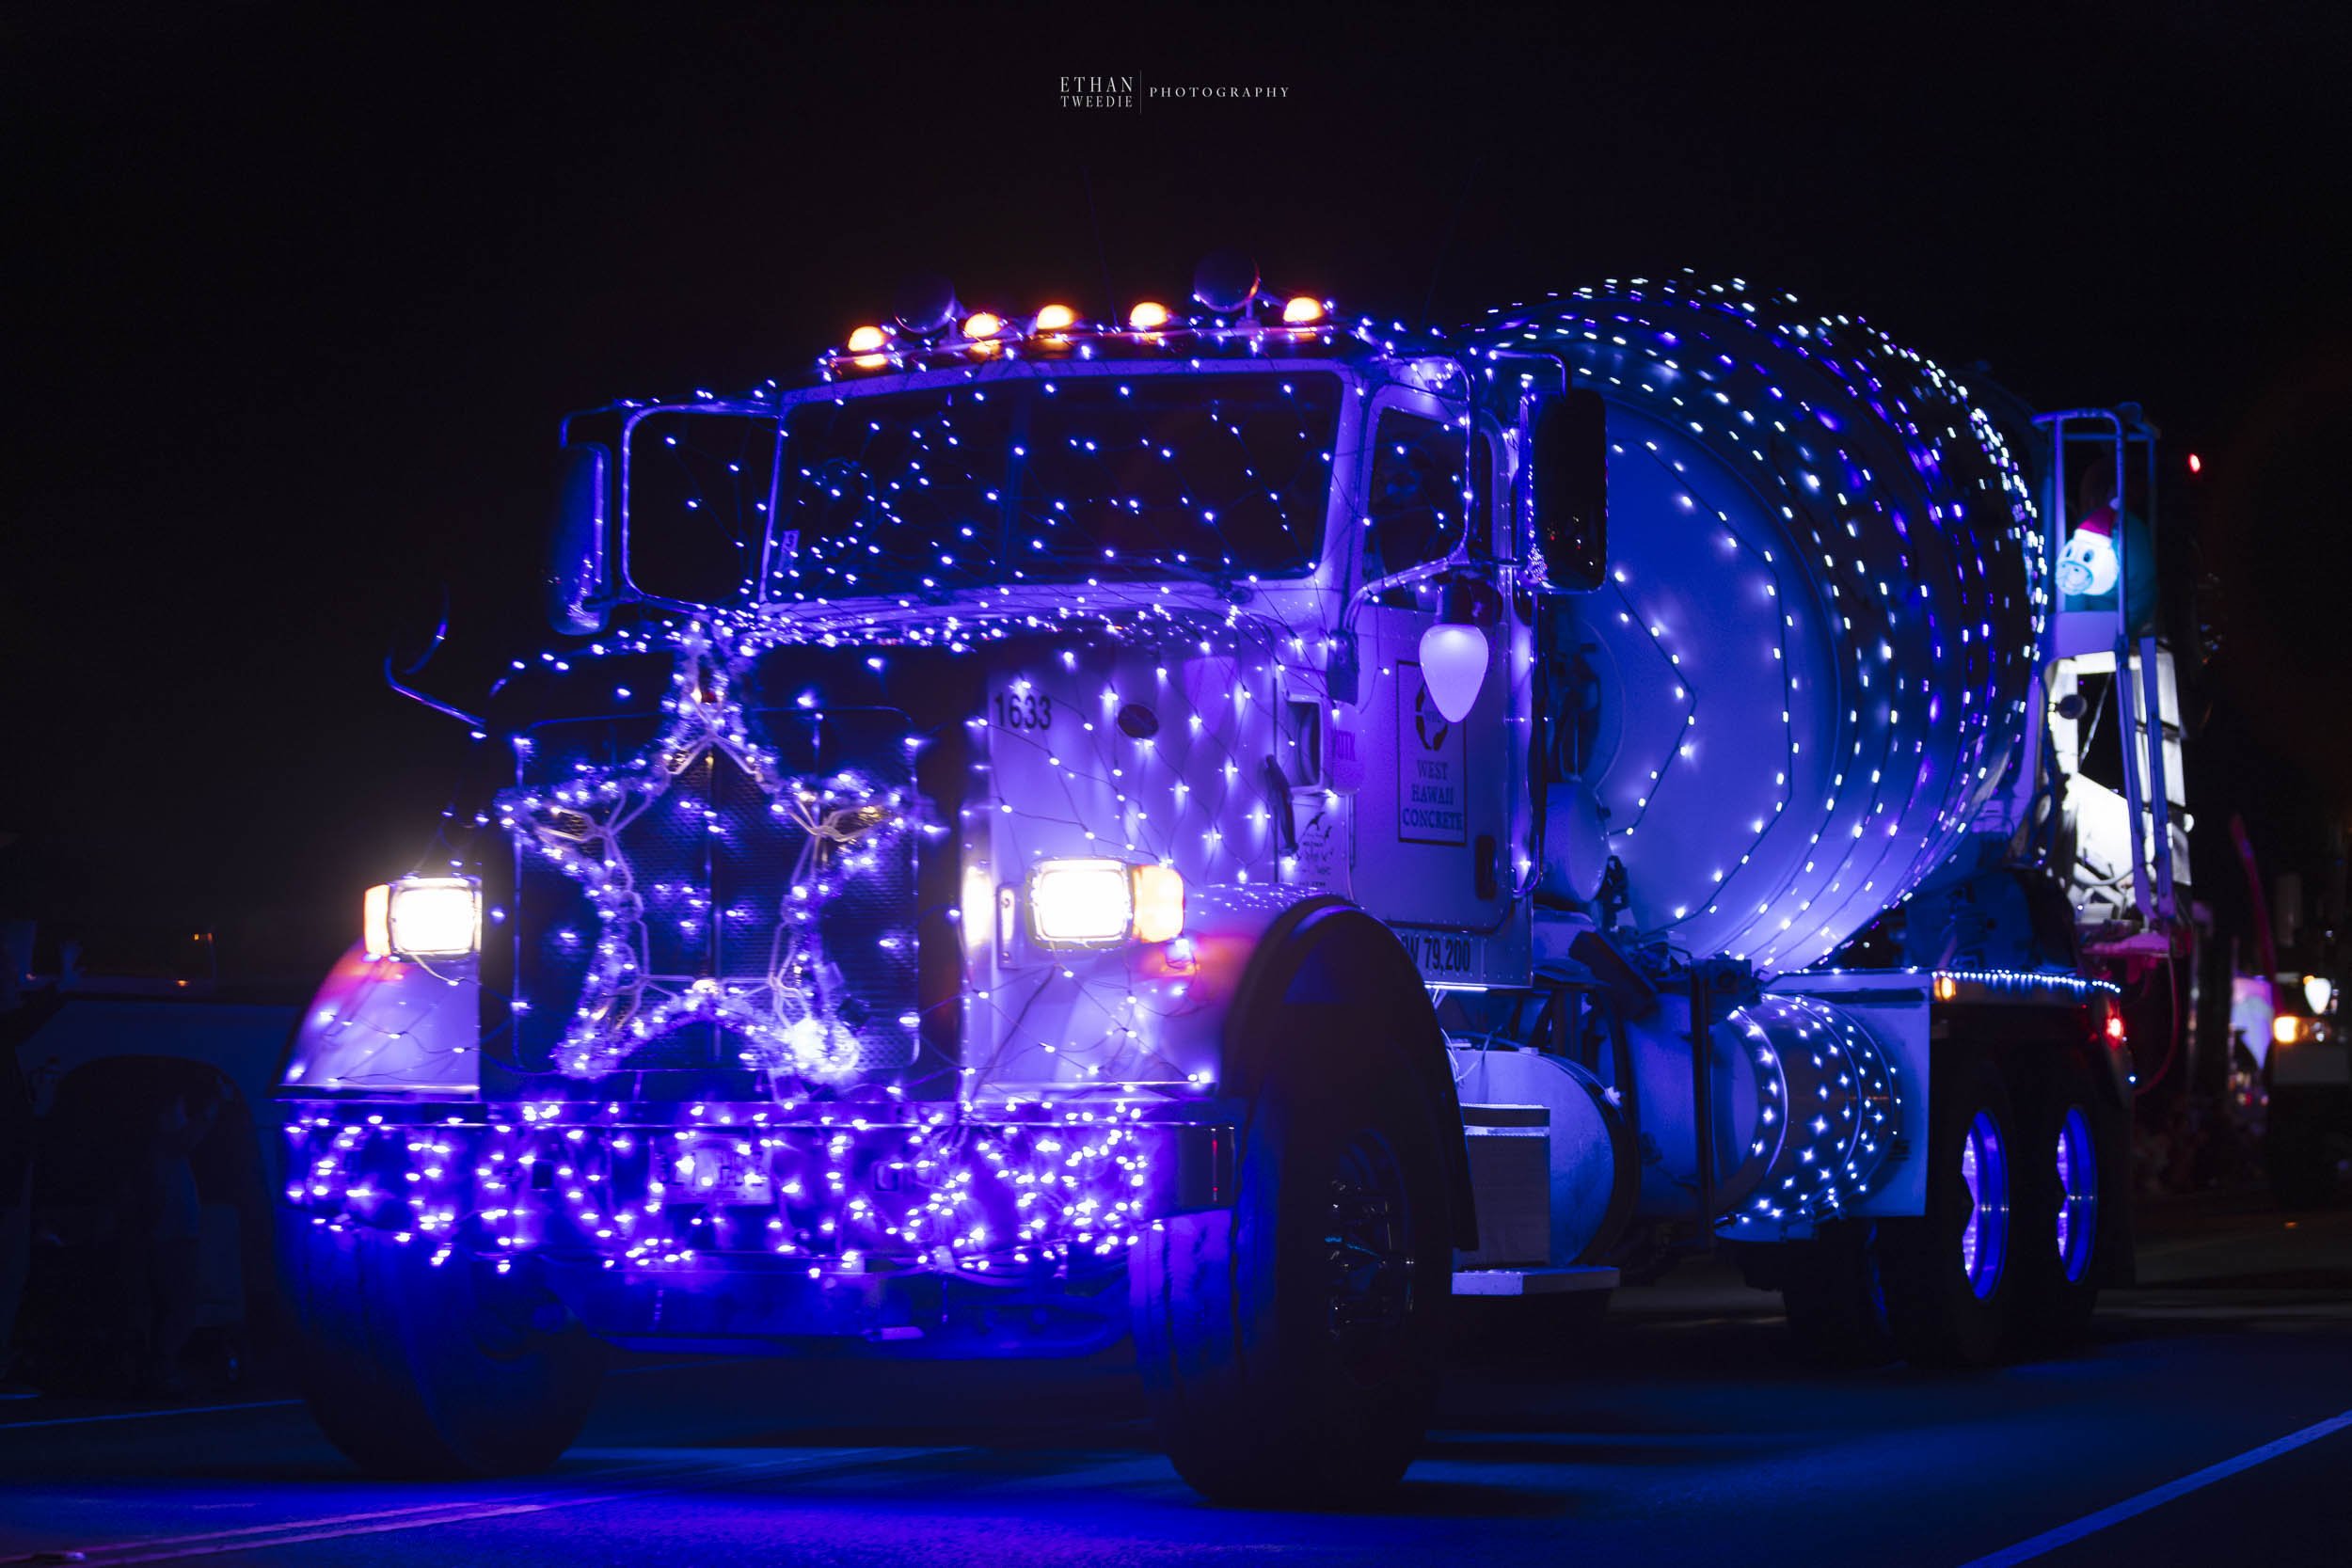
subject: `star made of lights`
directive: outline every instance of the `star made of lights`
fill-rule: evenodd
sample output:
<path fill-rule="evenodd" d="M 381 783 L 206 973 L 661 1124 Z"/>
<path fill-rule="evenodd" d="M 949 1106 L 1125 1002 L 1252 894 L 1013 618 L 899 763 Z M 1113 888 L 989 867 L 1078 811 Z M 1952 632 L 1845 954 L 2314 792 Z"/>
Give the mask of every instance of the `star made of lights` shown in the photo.
<path fill-rule="evenodd" d="M 745 1041 L 743 1060 L 781 1075 L 823 1081 L 843 1079 L 859 1066 L 861 1040 L 838 1014 L 843 988 L 823 953 L 818 917 L 845 877 L 877 864 L 880 849 L 909 823 L 908 797 L 847 770 L 816 779 L 786 776 L 776 752 L 755 737 L 735 695 L 749 660 L 718 648 L 698 624 L 679 633 L 680 661 L 665 708 L 674 721 L 644 752 L 609 771 L 587 770 L 562 784 L 503 791 L 497 800 L 498 820 L 522 847 L 541 853 L 585 890 L 601 927 L 576 1011 L 555 1053 L 557 1069 L 573 1078 L 601 1079 L 643 1046 L 693 1022 L 711 1022 Z M 705 974 L 684 982 L 654 975 L 648 954 L 645 904 L 621 838 L 697 762 L 714 752 L 736 763 L 767 800 L 773 818 L 799 828 L 804 837 L 776 915 L 764 974 L 742 978 Z"/>

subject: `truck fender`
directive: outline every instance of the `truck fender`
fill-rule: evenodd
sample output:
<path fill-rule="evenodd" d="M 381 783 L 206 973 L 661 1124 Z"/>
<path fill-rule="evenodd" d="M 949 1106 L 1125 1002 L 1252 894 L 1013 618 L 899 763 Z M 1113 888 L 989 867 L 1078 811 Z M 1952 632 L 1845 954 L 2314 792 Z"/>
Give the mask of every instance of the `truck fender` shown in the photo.
<path fill-rule="evenodd" d="M 1353 904 L 1335 895 L 1314 895 L 1287 905 L 1265 921 L 1235 973 L 1223 1012 L 1219 1047 L 1221 1095 L 1247 1099 L 1258 1093 L 1276 1061 L 1309 1051 L 1344 1052 L 1349 1041 L 1384 1036 L 1396 1040 L 1438 1127 L 1450 1194 L 1450 1224 L 1457 1247 L 1475 1249 L 1477 1230 L 1459 1103 L 1443 1035 L 1418 970 L 1401 942 L 1386 925 Z"/>
<path fill-rule="evenodd" d="M 478 983 L 470 963 L 443 974 L 423 963 L 372 958 L 356 942 L 330 970 L 294 1030 L 277 1078 L 280 1097 L 297 1097 L 309 1090 L 363 1086 L 391 1092 L 429 1089 L 449 1097 L 473 1098 L 479 1091 L 478 1063 L 481 1044 Z"/>

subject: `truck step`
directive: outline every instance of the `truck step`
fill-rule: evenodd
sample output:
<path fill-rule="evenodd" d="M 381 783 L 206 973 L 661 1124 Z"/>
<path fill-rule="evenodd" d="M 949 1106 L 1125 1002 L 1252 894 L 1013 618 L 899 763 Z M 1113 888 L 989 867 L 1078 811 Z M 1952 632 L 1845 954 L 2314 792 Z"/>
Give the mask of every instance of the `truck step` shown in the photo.
<path fill-rule="evenodd" d="M 1613 1289 L 1621 1282 L 1618 1269 L 1605 1266 L 1570 1266 L 1563 1267 L 1502 1268 L 1461 1270 L 1453 1275 L 1453 1293 L 1456 1296 L 1527 1296 Z"/>

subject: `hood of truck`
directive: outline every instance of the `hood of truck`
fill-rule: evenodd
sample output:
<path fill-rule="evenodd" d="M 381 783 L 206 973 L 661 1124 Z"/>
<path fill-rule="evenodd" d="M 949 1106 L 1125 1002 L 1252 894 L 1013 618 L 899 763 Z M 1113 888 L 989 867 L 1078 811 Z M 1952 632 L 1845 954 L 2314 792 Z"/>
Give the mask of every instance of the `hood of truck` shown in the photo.
<path fill-rule="evenodd" d="M 1027 871 L 1041 860 L 1089 855 L 1172 865 L 1199 888 L 1275 884 L 1284 877 L 1290 787 L 1312 769 L 1310 678 L 1254 617 L 1163 606 L 1124 625 L 1061 626 L 1031 610 L 965 617 L 951 636 L 936 608 L 924 619 L 930 641 L 894 640 L 882 606 L 854 643 L 838 627 L 787 642 L 745 633 L 714 655 L 730 672 L 716 698 L 767 766 L 714 746 L 675 769 L 659 759 L 676 745 L 680 693 L 695 681 L 695 655 L 669 637 L 565 658 L 507 694 L 516 761 L 483 858 L 497 915 L 484 953 L 491 1028 L 510 1031 L 515 1066 L 595 1082 L 614 1072 L 661 1075 L 633 1091 L 719 1095 L 742 1089 L 744 1072 L 806 1080 L 809 1093 L 835 1093 L 882 1081 L 935 1094 L 967 1065 L 967 1049 L 1003 1043 L 1006 1004 L 1030 973 L 1068 972 L 1024 942 L 1020 902 Z M 818 976 L 826 1019 L 814 1058 L 779 1060 L 754 1024 L 678 999 L 694 989 L 774 999 L 782 967 Z M 649 983 L 628 1005 L 658 1025 L 601 1056 L 568 1049 L 623 966 Z M 1153 1077 L 1152 1063 L 1122 1057 L 1124 990 L 1063 1026 L 1104 1043 L 1088 1064 L 1097 1076 Z M 600 825 L 593 866 L 516 801 L 549 803 L 564 790 Z M 611 781 L 643 780 L 659 769 L 659 794 L 580 795 Z M 870 797 L 867 827 L 845 814 Z"/>

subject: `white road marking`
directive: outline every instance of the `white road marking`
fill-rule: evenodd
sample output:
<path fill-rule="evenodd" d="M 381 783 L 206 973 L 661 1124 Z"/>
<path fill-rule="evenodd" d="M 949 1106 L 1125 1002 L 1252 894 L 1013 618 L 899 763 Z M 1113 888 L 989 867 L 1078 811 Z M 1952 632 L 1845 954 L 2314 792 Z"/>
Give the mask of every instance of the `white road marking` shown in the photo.
<path fill-rule="evenodd" d="M 300 1400 L 285 1399 L 201 1406 L 168 1406 L 136 1411 L 0 1423 L 0 1432 L 143 1419 L 147 1418 L 294 1406 L 301 1403 Z"/>
<path fill-rule="evenodd" d="M 543 1487 L 484 1497 L 459 1498 L 335 1515 L 303 1517 L 181 1535 L 85 1544 L 72 1548 L 87 1555 L 141 1551 L 162 1546 L 230 1540 L 290 1530 L 304 1530 L 348 1525 L 488 1509 L 501 1512 L 508 1505 L 541 1502 L 568 1496 L 557 1489 Z M 666 1482 L 744 1467 L 739 1462 L 703 1458 L 676 1458 L 620 1465 L 578 1478 L 583 1483 L 594 1481 L 609 1487 L 624 1481 Z M 803 1465 L 811 1461 L 861 1450 L 807 1450 L 767 1462 L 763 1467 Z M 0 1566 L 38 1560 L 41 1554 L 0 1558 Z M 414 1518 L 417 1524 L 440 1523 L 441 1519 Z"/>
<path fill-rule="evenodd" d="M 335 1515 L 304 1517 L 182 1535 L 86 1544 L 75 1548 L 88 1555 L 148 1550 L 162 1546 L 225 1541 L 289 1530 L 310 1529 L 473 1510 L 500 1509 L 507 1505 L 534 1502 L 564 1495 L 548 1487 L 485 1497 L 448 1498 L 433 1502 Z M 664 1482 L 721 1468 L 723 1463 L 704 1459 L 674 1459 L 617 1466 L 612 1470 L 580 1478 L 609 1486 L 626 1481 Z M 2 1565 L 26 1560 L 11 1556 L 0 1560 Z"/>
<path fill-rule="evenodd" d="M 2185 1496 L 2352 1426 L 2352 1410 L 2301 1430 L 1963 1565 L 1967 1568 L 2011 1568 Z"/>
<path fill-rule="evenodd" d="M 860 1463 L 886 1463 L 954 1449 L 813 1449 L 766 1461 L 721 1460 L 647 1466 L 612 1478 L 581 1478 L 609 1481 L 603 1490 L 574 1492 L 546 1490 L 472 1501 L 460 1500 L 370 1513 L 289 1520 L 266 1525 L 70 1549 L 98 1568 L 276 1547 L 360 1535 L 428 1528 L 653 1497 L 692 1490 L 703 1484 L 739 1479 L 763 1479 Z M 51 1547 L 28 1554 L 0 1558 L 0 1565 L 58 1560 L 59 1547 Z M 611 1486 L 610 1481 L 633 1477 L 646 1484 Z"/>

